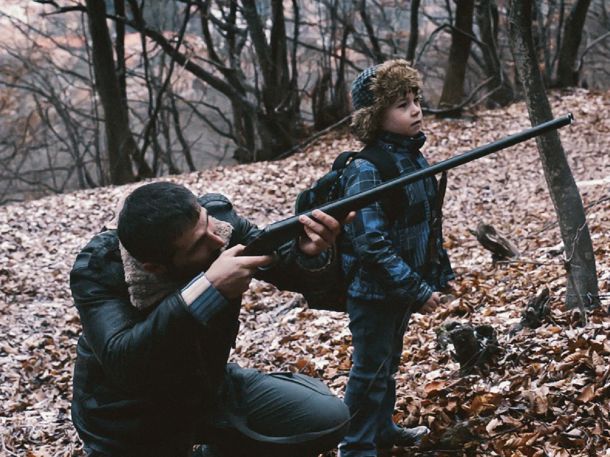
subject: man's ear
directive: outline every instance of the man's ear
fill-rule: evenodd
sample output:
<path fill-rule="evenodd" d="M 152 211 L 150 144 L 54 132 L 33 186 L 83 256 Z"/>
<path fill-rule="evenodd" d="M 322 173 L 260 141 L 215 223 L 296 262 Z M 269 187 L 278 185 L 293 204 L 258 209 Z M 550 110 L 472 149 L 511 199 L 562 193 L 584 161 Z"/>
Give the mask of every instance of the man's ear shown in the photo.
<path fill-rule="evenodd" d="M 145 271 L 155 274 L 163 274 L 167 272 L 167 268 L 164 265 L 152 262 L 143 262 L 142 265 Z"/>

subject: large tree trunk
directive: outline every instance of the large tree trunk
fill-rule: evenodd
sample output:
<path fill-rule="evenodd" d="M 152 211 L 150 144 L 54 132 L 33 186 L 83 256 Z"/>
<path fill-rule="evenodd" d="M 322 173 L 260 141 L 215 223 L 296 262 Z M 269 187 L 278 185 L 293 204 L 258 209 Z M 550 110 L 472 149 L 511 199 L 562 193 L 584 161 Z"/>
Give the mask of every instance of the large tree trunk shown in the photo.
<path fill-rule="evenodd" d="M 483 58 L 485 65 L 485 70 L 488 78 L 493 78 L 487 85 L 488 91 L 492 92 L 487 103 L 488 107 L 505 106 L 513 101 L 514 95 L 512 87 L 509 80 L 502 67 L 500 59 L 498 55 L 497 41 L 498 23 L 498 9 L 495 0 L 480 0 L 477 9 L 477 23 L 479 27 L 482 42 L 487 46 L 483 46 Z"/>
<path fill-rule="evenodd" d="M 580 45 L 587 12 L 590 4 L 590 0 L 578 0 L 572 9 L 566 21 L 565 30 L 559 56 L 557 82 L 560 87 L 575 86 L 578 84 L 578 73 L 576 69 L 576 63 L 578 50 Z"/>
<path fill-rule="evenodd" d="M 137 147 L 129 128 L 127 108 L 122 97 L 119 80 L 116 73 L 112 45 L 106 21 L 106 12 L 104 2 L 96 0 L 86 0 L 86 6 L 92 45 L 93 63 L 97 89 L 104 110 L 110 177 L 112 184 L 122 184 L 134 181 L 134 177 L 130 157 L 136 153 Z"/>
<path fill-rule="evenodd" d="M 462 100 L 464 89 L 464 84 L 466 69 L 466 64 L 470 53 L 474 6 L 474 0 L 456 0 L 456 21 L 455 26 L 452 32 L 452 42 L 450 50 L 448 65 L 441 98 L 439 103 L 440 107 L 450 107 L 459 105 Z"/>
<path fill-rule="evenodd" d="M 556 211 L 565 248 L 568 285 L 566 299 L 567 307 L 573 307 L 579 305 L 598 305 L 599 301 L 595 259 L 582 201 L 571 172 L 558 133 L 554 131 L 540 136 L 536 139 L 548 187 Z M 530 119 L 533 125 L 549 120 L 553 117 L 536 56 L 531 32 L 532 16 L 532 0 L 510 0 L 509 8 L 510 40 L 517 71 L 525 93 Z"/>

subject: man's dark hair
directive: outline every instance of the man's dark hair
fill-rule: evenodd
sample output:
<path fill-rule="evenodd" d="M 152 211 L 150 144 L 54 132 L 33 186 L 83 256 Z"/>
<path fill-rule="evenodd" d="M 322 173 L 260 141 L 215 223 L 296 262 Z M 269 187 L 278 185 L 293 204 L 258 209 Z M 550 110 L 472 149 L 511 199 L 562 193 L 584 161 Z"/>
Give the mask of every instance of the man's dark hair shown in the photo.
<path fill-rule="evenodd" d="M 118 236 L 122 244 L 133 257 L 141 262 L 152 262 L 165 265 L 170 264 L 174 251 L 174 241 L 188 229 L 194 227 L 199 217 L 200 206 L 194 194 L 183 186 L 169 182 L 157 182 L 142 186 L 133 191 L 126 199 L 118 220 Z"/>

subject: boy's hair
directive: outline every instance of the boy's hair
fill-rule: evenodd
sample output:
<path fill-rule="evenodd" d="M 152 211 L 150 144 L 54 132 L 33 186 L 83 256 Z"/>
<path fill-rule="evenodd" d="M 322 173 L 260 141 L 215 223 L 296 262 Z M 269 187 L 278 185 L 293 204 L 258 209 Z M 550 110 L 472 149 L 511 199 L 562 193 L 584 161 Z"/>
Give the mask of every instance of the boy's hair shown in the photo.
<path fill-rule="evenodd" d="M 405 97 L 408 93 L 412 93 L 417 97 L 421 87 L 420 74 L 404 59 L 395 59 L 368 68 L 361 72 L 353 82 L 351 87 L 352 103 L 354 111 L 351 126 L 356 137 L 365 144 L 371 143 L 380 133 L 383 112 L 401 97 Z"/>
<path fill-rule="evenodd" d="M 169 182 L 156 182 L 139 187 L 126 198 L 118 220 L 118 238 L 127 251 L 137 260 L 141 262 L 151 262 L 166 265 L 170 264 L 174 253 L 174 241 L 188 229 L 194 227 L 199 217 L 200 206 L 194 194 L 183 186 Z"/>

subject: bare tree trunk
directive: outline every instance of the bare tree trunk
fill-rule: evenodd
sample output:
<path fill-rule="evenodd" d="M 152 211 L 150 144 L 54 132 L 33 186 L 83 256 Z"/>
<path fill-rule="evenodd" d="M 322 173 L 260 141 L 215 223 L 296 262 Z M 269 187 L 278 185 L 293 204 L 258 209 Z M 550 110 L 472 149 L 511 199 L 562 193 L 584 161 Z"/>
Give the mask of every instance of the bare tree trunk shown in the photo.
<path fill-rule="evenodd" d="M 481 40 L 486 45 L 482 47 L 486 73 L 488 77 L 493 78 L 487 86 L 488 90 L 493 92 L 489 98 L 487 103 L 488 107 L 501 106 L 505 106 L 514 100 L 514 95 L 512 87 L 502 67 L 498 54 L 497 43 L 498 21 L 498 9 L 495 0 L 481 0 L 477 7 L 477 21 L 481 36 Z"/>
<path fill-rule="evenodd" d="M 257 11 L 254 0 L 243 0 L 243 14 L 249 26 L 249 30 L 263 78 L 261 93 L 262 106 L 257 115 L 257 128 L 261 142 L 261 147 L 255 154 L 254 160 L 269 160 L 289 149 L 295 142 L 299 135 L 300 102 L 297 87 L 297 69 L 295 63 L 290 67 L 288 59 L 288 51 L 283 0 L 271 0 L 272 13 L 271 17 L 272 21 L 269 42 L 267 40 L 261 19 Z M 293 0 L 293 9 L 295 16 L 294 47 L 298 41 L 298 21 L 299 8 L 297 2 Z"/>
<path fill-rule="evenodd" d="M 321 73 L 315 83 L 311 93 L 311 103 L 314 122 L 314 130 L 319 131 L 335 124 L 349 115 L 350 105 L 345 74 L 347 41 L 350 34 L 350 27 L 343 27 L 341 31 L 340 50 L 337 65 L 336 48 L 337 35 L 340 31 L 339 27 L 338 2 L 334 2 L 332 5 L 328 5 L 330 19 L 329 30 L 325 35 L 330 37 L 328 50 L 323 44 L 323 53 L 320 66 Z M 324 18 L 320 17 L 320 23 L 325 22 Z M 336 69 L 333 73 L 333 59 Z M 336 74 L 334 84 L 332 77 Z"/>
<path fill-rule="evenodd" d="M 234 157 L 238 162 L 243 163 L 251 162 L 255 159 L 256 143 L 256 132 L 254 124 L 254 119 L 251 110 L 239 103 L 232 103 L 232 108 L 235 142 L 237 147 L 234 153 Z"/>
<path fill-rule="evenodd" d="M 566 255 L 565 261 L 568 281 L 566 303 L 568 307 L 599 305 L 599 299 L 595 259 L 582 201 L 566 158 L 558 133 L 554 131 L 537 137 L 538 148 L 549 190 L 557 215 Z M 530 120 L 533 125 L 549 120 L 553 117 L 536 56 L 531 32 L 532 14 L 532 0 L 510 0 L 509 8 L 510 40 L 517 71 L 525 93 Z"/>
<path fill-rule="evenodd" d="M 565 29 L 563 41 L 559 55 L 557 82 L 560 87 L 574 86 L 578 85 L 577 55 L 581 40 L 588 8 L 590 4 L 590 0 L 578 0 L 572 9 L 566 21 Z"/>
<path fill-rule="evenodd" d="M 105 126 L 108 152 L 110 179 L 113 184 L 122 184 L 134 181 L 134 177 L 130 157 L 136 153 L 137 147 L 129 128 L 127 108 L 122 99 L 120 85 L 115 69 L 111 40 L 106 22 L 106 12 L 104 2 L 93 0 L 86 0 L 86 7 L 92 45 L 93 63 L 97 89 L 104 109 Z"/>
<path fill-rule="evenodd" d="M 360 0 L 358 7 L 359 13 L 366 30 L 369 40 L 371 44 L 373 56 L 376 63 L 382 63 L 386 58 L 384 53 L 382 52 L 378 37 L 375 32 L 370 18 L 367 11 L 367 4 L 366 0 Z"/>
<path fill-rule="evenodd" d="M 474 5 L 474 0 L 456 0 L 456 22 L 452 32 L 452 42 L 450 50 L 449 59 L 442 94 L 439 103 L 440 107 L 449 107 L 459 105 L 462 99 L 464 91 L 464 84 L 466 69 L 466 64 L 470 53 Z"/>
<path fill-rule="evenodd" d="M 419 14 L 420 0 L 411 0 L 410 21 L 410 26 L 408 48 L 406 56 L 407 61 L 414 62 L 415 58 L 415 54 L 418 42 L 419 32 Z"/>
<path fill-rule="evenodd" d="M 225 62 L 217 52 L 212 33 L 209 26 L 210 14 L 210 0 L 202 2 L 200 13 L 200 20 L 203 37 L 207 47 L 209 58 L 223 75 L 230 86 L 239 96 L 228 97 L 231 103 L 233 120 L 231 136 L 236 146 L 233 156 L 239 163 L 251 162 L 255 156 L 256 146 L 256 133 L 254 127 L 254 120 L 256 116 L 256 111 L 252 105 L 242 102 L 247 100 L 247 92 L 244 84 L 245 78 L 240 67 L 239 58 L 243 44 L 238 32 L 238 28 L 236 24 L 238 6 L 236 2 L 231 2 L 228 11 L 224 15 L 226 23 L 226 44 L 228 48 L 228 62 Z"/>
<path fill-rule="evenodd" d="M 137 172 L 137 178 L 142 179 L 149 178 L 157 175 L 158 163 L 158 154 L 153 152 L 153 159 L 149 165 L 146 157 L 148 148 L 150 144 L 158 134 L 157 125 L 157 111 L 160 107 L 161 100 L 163 93 L 163 89 L 158 89 L 158 104 L 155 104 L 154 86 L 160 84 L 155 84 L 155 76 L 151 69 L 151 61 L 147 47 L 145 35 L 141 31 L 140 36 L 145 85 L 146 83 L 148 98 L 147 111 L 148 109 L 148 118 L 144 123 L 145 127 L 142 130 L 142 144 L 133 160 L 135 164 Z M 140 28 L 145 24 L 142 8 L 145 6 L 143 2 L 141 4 L 136 0 L 128 0 L 132 16 Z M 161 64 L 159 79 L 161 77 L 163 65 Z M 182 41 L 182 35 L 178 39 Z M 188 9 L 186 13 L 188 16 Z"/>
<path fill-rule="evenodd" d="M 125 47 L 125 24 L 119 20 L 114 23 L 116 32 L 115 43 L 117 77 L 119 84 L 122 102 L 127 107 L 126 80 Z M 115 15 L 122 17 L 125 17 L 125 5 L 124 0 L 114 0 Z"/>
<path fill-rule="evenodd" d="M 170 85 L 168 89 L 169 106 L 168 108 L 172 117 L 175 134 L 182 148 L 182 151 L 190 172 L 197 171 L 193 160 L 191 148 L 184 135 L 183 128 L 180 118 L 180 112 L 176 101 L 176 97 Z"/>

